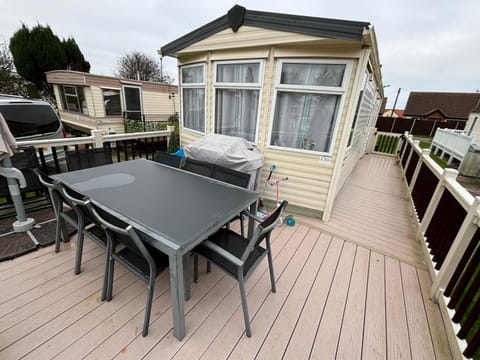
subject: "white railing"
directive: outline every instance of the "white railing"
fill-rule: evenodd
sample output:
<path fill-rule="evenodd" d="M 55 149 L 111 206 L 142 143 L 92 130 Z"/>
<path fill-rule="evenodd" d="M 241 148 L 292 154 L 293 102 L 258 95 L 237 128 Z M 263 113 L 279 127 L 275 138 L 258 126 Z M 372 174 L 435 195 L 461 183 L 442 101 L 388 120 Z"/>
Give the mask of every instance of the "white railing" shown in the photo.
<path fill-rule="evenodd" d="M 93 145 L 96 147 L 103 147 L 103 143 L 117 141 L 143 139 L 169 136 L 172 131 L 174 131 L 174 126 L 167 126 L 167 130 L 160 131 L 142 132 L 118 134 L 106 135 L 100 130 L 91 130 L 91 136 L 80 137 L 64 138 L 40 140 L 26 141 L 18 141 L 16 146 L 23 147 L 27 147 L 32 146 L 36 148 L 53 147 L 62 146 L 89 145 Z"/>
<path fill-rule="evenodd" d="M 466 265 L 465 258 L 471 257 L 467 263 L 472 264 L 471 255 L 467 251 L 479 229 L 480 223 L 480 197 L 473 197 L 457 180 L 458 171 L 453 169 L 443 169 L 435 163 L 431 157 L 429 149 L 421 149 L 418 141 L 414 141 L 411 135 L 406 134 L 407 142 L 400 157 L 400 162 L 403 166 L 404 176 L 408 189 L 408 196 L 412 203 L 413 212 L 416 216 L 418 228 L 417 238 L 421 243 L 433 283 L 430 292 L 431 298 L 439 304 L 446 327 L 452 351 L 459 350 L 457 354 L 453 354 L 455 358 L 461 359 L 468 346 L 467 342 L 458 338 L 457 335 L 461 329 L 460 324 L 451 321 L 456 312 L 446 306 L 451 301 L 444 293 L 449 283 L 456 284 L 459 278 L 453 278 L 457 269 L 463 273 Z M 430 226 L 441 226 L 445 224 L 438 224 L 440 217 L 436 217 L 437 212 L 450 213 L 448 220 L 460 224 L 459 228 L 453 227 L 452 233 L 456 234 L 446 239 L 442 239 L 442 243 L 435 245 L 435 239 L 427 239 L 425 235 Z M 427 198 L 425 186 L 428 182 L 425 176 L 426 171 L 432 173 L 438 181 L 435 190 L 429 188 L 433 193 L 430 199 Z M 457 203 L 456 208 L 465 210 L 463 214 L 456 213 L 441 202 L 446 191 Z M 419 203 L 425 200 L 428 205 L 423 214 L 419 214 L 415 206 L 415 200 Z M 440 253 L 442 259 L 438 266 L 434 258 Z M 413 192 L 417 185 L 419 191 Z M 466 300 L 473 302 L 474 298 Z"/>
<path fill-rule="evenodd" d="M 468 136 L 466 131 L 460 130 L 455 130 L 438 128 L 432 141 L 431 149 L 434 151 L 434 154 L 443 157 L 447 154 L 449 158 L 447 164 L 451 164 L 454 158 L 461 162 L 464 158 L 469 149 L 470 145 L 475 142 L 480 140 L 480 138 Z"/>
<path fill-rule="evenodd" d="M 369 152 L 374 153 L 390 156 L 396 156 L 401 147 L 403 143 L 402 134 L 383 132 L 377 130 L 372 144 L 371 142 L 372 148 Z"/>

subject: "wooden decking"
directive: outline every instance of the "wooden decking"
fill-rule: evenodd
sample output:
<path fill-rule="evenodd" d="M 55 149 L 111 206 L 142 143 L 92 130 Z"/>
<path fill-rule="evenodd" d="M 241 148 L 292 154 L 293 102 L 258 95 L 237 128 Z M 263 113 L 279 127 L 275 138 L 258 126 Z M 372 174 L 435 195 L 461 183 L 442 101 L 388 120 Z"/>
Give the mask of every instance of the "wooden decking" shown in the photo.
<path fill-rule="evenodd" d="M 186 338 L 180 342 L 173 337 L 168 277 L 168 270 L 157 279 L 149 335 L 143 339 L 141 332 L 145 299 L 145 285 L 120 266 L 115 271 L 114 298 L 108 303 L 99 300 L 105 253 L 90 242 L 86 242 L 82 274 L 73 276 L 74 241 L 64 245 L 60 254 L 55 254 L 51 246 L 0 265 L 0 359 L 30 358 L 35 359 L 108 359 L 113 358 L 146 359 L 308 359 L 451 359 L 443 325 L 438 308 L 427 296 L 430 281 L 428 272 L 409 261 L 401 261 L 400 256 L 388 256 L 385 249 L 376 252 L 372 243 L 364 247 L 357 237 L 350 242 L 346 231 L 336 237 L 334 226 L 323 232 L 313 221 L 310 226 L 301 223 L 294 227 L 275 228 L 272 243 L 277 290 L 274 295 L 270 291 L 267 263 L 262 264 L 247 282 L 248 301 L 252 325 L 252 338 L 245 337 L 239 293 L 237 283 L 213 267 L 211 275 L 203 272 L 197 284 L 192 283 L 192 297 L 186 304 Z M 348 194 L 350 187 L 361 187 L 353 177 L 343 194 Z M 404 212 L 398 215 L 399 220 L 408 215 L 404 201 Z M 414 238 L 404 238 L 403 242 L 412 242 Z"/>
<path fill-rule="evenodd" d="M 393 158 L 376 155 L 368 155 L 361 159 L 348 182 L 341 192 L 337 199 L 329 221 L 325 223 L 315 219 L 308 219 L 302 218 L 303 222 L 336 236 L 380 253 L 419 267 L 425 268 L 420 242 L 414 241 L 416 230 L 415 220 L 406 198 L 406 189 L 403 183 L 401 170 Z"/>

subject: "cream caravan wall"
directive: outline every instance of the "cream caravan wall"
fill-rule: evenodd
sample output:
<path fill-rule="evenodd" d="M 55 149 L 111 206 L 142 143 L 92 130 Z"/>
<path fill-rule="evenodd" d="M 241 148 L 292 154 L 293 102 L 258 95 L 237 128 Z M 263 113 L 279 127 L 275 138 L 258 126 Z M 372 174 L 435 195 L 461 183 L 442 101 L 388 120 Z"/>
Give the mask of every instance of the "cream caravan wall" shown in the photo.
<path fill-rule="evenodd" d="M 105 116 L 105 112 L 104 108 L 102 90 L 98 87 L 92 86 L 90 87 L 85 87 L 84 89 L 88 107 L 88 112 L 90 117 L 96 117 L 96 118 Z"/>
<path fill-rule="evenodd" d="M 465 130 L 467 131 L 471 131 L 470 135 L 480 137 L 480 113 L 476 112 L 478 113 L 471 113 L 467 122 L 465 126 Z"/>
<path fill-rule="evenodd" d="M 265 164 L 259 191 L 263 189 L 263 182 L 268 174 L 269 165 L 275 164 L 277 169 L 275 176 L 288 176 L 289 180 L 281 183 L 281 197 L 289 200 L 289 204 L 302 209 L 309 214 L 321 217 L 325 209 L 328 193 L 331 187 L 332 176 L 342 138 L 348 136 L 358 97 L 358 92 L 353 91 L 354 80 L 358 78 L 357 72 L 364 72 L 365 68 L 359 68 L 359 64 L 366 64 L 362 59 L 363 53 L 360 42 L 346 41 L 338 41 L 293 33 L 255 28 L 244 26 L 235 33 L 229 29 L 222 31 L 196 43 L 178 52 L 179 66 L 195 63 L 206 63 L 206 98 L 205 121 L 206 133 L 214 133 L 214 100 L 215 96 L 213 66 L 213 61 L 230 60 L 262 59 L 264 66 L 264 71 L 260 103 L 260 118 L 258 126 L 258 147 L 265 155 Z M 349 60 L 351 69 L 339 112 L 335 141 L 331 158 L 321 156 L 313 152 L 273 148 L 268 144 L 273 112 L 277 70 L 277 64 L 280 59 L 315 59 Z M 181 143 L 183 147 L 204 135 L 187 129 L 181 129 Z M 266 198 L 275 199 L 275 194 L 273 188 L 268 188 Z M 348 130 L 344 125 L 348 123 Z M 343 165 L 343 160 L 339 166 Z"/>
<path fill-rule="evenodd" d="M 63 102 L 62 104 L 59 88 L 58 84 L 53 86 L 55 98 L 58 111 L 59 110 L 63 110 Z"/>
<path fill-rule="evenodd" d="M 167 93 L 150 91 L 146 90 L 142 90 L 143 106 L 144 113 L 147 115 L 152 115 L 167 114 L 172 115 L 176 112 L 179 112 L 179 97 L 176 93 L 173 97 Z"/>

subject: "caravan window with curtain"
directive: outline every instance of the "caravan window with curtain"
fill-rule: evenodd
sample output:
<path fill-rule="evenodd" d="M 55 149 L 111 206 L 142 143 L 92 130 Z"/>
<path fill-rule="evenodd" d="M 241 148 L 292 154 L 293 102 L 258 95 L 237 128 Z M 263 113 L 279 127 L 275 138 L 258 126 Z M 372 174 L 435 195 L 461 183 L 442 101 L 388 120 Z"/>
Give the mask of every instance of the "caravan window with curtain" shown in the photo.
<path fill-rule="evenodd" d="M 181 70 L 182 96 L 182 111 L 183 127 L 185 128 L 203 133 L 205 132 L 205 64 L 196 64 L 182 67 Z"/>
<path fill-rule="evenodd" d="M 287 60 L 280 60 L 278 64 L 275 97 L 275 106 L 269 144 L 273 146 L 332 154 L 342 101 L 346 89 L 350 71 L 350 63 L 341 61 Z"/>
<path fill-rule="evenodd" d="M 256 142 L 258 123 L 260 110 L 259 103 L 263 72 L 263 62 L 259 60 L 252 61 L 232 62 L 221 62 L 215 63 L 215 133 L 240 137 L 252 142 Z"/>

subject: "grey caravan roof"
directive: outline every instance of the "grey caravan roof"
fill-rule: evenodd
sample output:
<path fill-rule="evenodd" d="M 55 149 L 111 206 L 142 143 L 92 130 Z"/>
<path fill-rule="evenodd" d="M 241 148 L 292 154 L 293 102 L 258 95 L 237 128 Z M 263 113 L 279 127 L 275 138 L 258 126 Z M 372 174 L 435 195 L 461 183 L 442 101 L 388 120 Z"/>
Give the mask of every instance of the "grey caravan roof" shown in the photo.
<path fill-rule="evenodd" d="M 173 56 L 177 52 L 220 31 L 230 28 L 235 32 L 243 25 L 275 30 L 329 38 L 335 38 L 347 40 L 361 40 L 364 29 L 369 27 L 370 23 L 364 22 L 312 17 L 248 10 L 240 5 L 235 5 L 226 14 L 199 28 L 167 44 L 160 49 L 163 56 Z"/>

